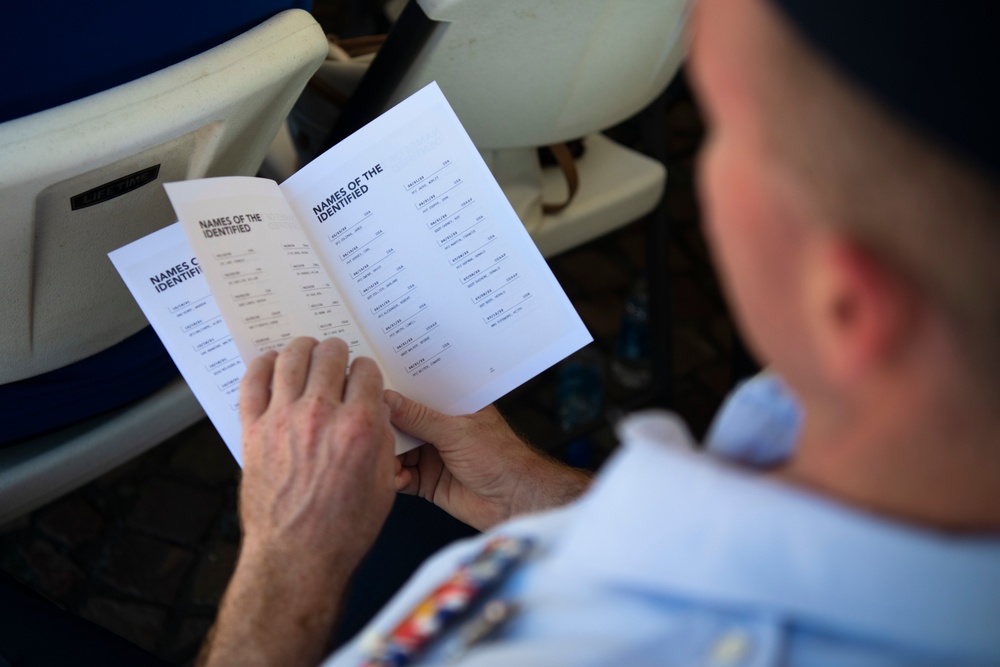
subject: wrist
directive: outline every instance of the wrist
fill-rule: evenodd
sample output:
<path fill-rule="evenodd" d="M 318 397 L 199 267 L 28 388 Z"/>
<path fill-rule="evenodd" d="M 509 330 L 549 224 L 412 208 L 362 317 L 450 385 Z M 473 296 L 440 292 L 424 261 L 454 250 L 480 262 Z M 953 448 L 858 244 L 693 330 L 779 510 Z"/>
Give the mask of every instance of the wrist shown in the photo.
<path fill-rule="evenodd" d="M 317 664 L 326 652 L 351 570 L 329 563 L 322 563 L 304 553 L 289 554 L 280 549 L 244 545 L 237 566 L 221 604 L 219 614 L 209 642 L 203 650 L 202 660 L 211 665 L 264 665 L 271 664 L 296 665 Z"/>
<path fill-rule="evenodd" d="M 514 491 L 510 505 L 511 517 L 555 508 L 572 502 L 585 492 L 591 482 L 591 474 L 558 461 L 540 452 L 532 450 L 533 457 L 523 460 L 517 476 L 520 481 Z"/>
<path fill-rule="evenodd" d="M 234 576 L 240 575 L 249 579 L 263 577 L 267 577 L 275 588 L 294 588 L 302 586 L 301 580 L 309 581 L 309 587 L 330 591 L 345 587 L 359 559 L 340 551 L 294 548 L 268 544 L 256 544 L 244 542 L 241 546 L 239 558 Z"/>

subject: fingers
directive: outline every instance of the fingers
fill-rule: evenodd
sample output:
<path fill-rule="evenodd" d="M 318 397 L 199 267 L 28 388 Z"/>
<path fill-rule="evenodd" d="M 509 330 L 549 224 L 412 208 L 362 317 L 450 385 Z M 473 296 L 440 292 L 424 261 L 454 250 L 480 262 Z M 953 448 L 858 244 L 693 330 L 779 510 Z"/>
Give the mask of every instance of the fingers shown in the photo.
<path fill-rule="evenodd" d="M 321 342 L 312 349 L 311 356 L 311 363 L 305 388 L 304 394 L 320 397 L 338 403 L 344 394 L 344 389 L 349 351 L 348 345 L 341 339 L 332 338 Z"/>
<path fill-rule="evenodd" d="M 398 457 L 402 465 L 395 474 L 396 492 L 409 495 L 416 495 L 428 499 L 433 497 L 445 467 L 440 455 L 433 445 L 427 444 Z"/>
<path fill-rule="evenodd" d="M 318 344 L 316 340 L 311 338 L 296 338 L 289 343 L 279 354 L 276 360 L 272 382 L 272 402 L 277 405 L 286 405 L 291 403 L 302 395 L 310 368 L 313 348 Z"/>
<path fill-rule="evenodd" d="M 373 401 L 378 401 L 382 395 L 383 387 L 382 375 L 376 364 L 371 358 L 359 357 L 352 362 L 350 375 L 344 394 L 344 402 Z"/>
<path fill-rule="evenodd" d="M 319 396 L 338 403 L 344 396 L 349 349 L 345 341 L 334 338 L 319 342 L 311 338 L 296 338 L 284 348 L 273 363 L 273 378 L 271 382 L 271 400 L 278 405 L 290 404 L 304 394 Z M 357 389 L 365 398 L 376 397 L 381 391 L 381 375 L 373 361 L 365 360 L 371 366 L 358 373 Z"/>
<path fill-rule="evenodd" d="M 418 486 L 415 482 L 415 474 L 413 470 L 408 468 L 403 468 L 396 472 L 395 481 L 395 488 L 397 492 L 409 495 L 415 495 Z"/>
<path fill-rule="evenodd" d="M 257 420 L 268 407 L 271 397 L 270 386 L 277 356 L 277 352 L 269 352 L 253 360 L 249 365 L 241 381 L 240 392 L 240 415 L 244 430 L 251 423 Z"/>
<path fill-rule="evenodd" d="M 392 423 L 401 430 L 427 442 L 441 442 L 442 436 L 447 434 L 448 425 L 446 416 L 424 405 L 411 400 L 392 390 L 385 391 L 384 399 L 389 406 Z"/>

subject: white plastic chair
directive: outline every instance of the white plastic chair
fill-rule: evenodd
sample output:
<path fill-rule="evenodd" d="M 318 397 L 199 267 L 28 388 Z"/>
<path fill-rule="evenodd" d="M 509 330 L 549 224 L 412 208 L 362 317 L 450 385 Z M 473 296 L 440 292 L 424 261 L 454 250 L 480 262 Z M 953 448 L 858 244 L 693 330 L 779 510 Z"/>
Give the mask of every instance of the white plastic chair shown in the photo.
<path fill-rule="evenodd" d="M 365 74 L 338 122 L 338 137 L 436 79 L 542 253 L 549 257 L 634 221 L 654 209 L 663 194 L 666 172 L 662 164 L 616 143 L 599 132 L 640 112 L 665 89 L 678 70 L 687 49 L 685 23 L 690 0 L 412 0 L 369 68 L 367 58 L 344 63 L 332 52 L 317 76 L 350 93 L 359 77 Z M 543 214 L 542 203 L 566 200 L 566 182 L 558 168 L 541 168 L 535 148 L 583 137 L 585 152 L 576 162 L 580 187 L 569 206 L 555 214 Z M 291 114 L 292 135 L 314 140 L 334 119 L 309 88 Z M 283 163 L 289 165 L 287 136 Z"/>
<path fill-rule="evenodd" d="M 276 133 L 309 77 L 316 71 L 327 52 L 327 39 L 309 12 L 290 9 L 216 48 L 140 79 L 67 104 L 0 124 L 0 199 L 4 204 L 0 245 L 0 384 L 31 377 L 79 360 L 112 346 L 148 324 L 107 258 L 108 252 L 176 220 L 162 187 L 162 182 L 221 175 L 254 175 Z M 55 432 L 0 449 L 0 525 L 96 477 L 186 428 L 205 415 L 181 378 L 128 407 Z M 124 188 L 122 177 L 140 173 L 146 184 L 112 198 L 108 196 Z M 102 203 L 79 207 L 96 199 Z"/>

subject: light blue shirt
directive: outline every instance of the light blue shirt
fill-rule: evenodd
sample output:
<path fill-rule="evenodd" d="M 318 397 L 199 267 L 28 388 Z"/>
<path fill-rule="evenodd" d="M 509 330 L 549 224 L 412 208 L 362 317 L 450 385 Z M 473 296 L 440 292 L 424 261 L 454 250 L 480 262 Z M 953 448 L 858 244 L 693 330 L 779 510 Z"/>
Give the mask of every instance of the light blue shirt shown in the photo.
<path fill-rule="evenodd" d="M 622 446 L 581 500 L 565 508 L 507 522 L 490 532 L 533 537 L 538 546 L 492 596 L 516 602 L 518 611 L 488 639 L 469 647 L 456 664 L 487 667 L 570 665 L 812 665 L 1000 665 L 1000 538 L 961 538 L 922 530 L 869 515 L 773 480 L 747 465 L 772 464 L 793 448 L 799 414 L 774 378 L 762 377 L 744 386 L 727 404 L 709 435 L 709 450 L 729 458 L 696 452 L 683 425 L 665 412 L 643 413 L 627 418 L 618 430 Z M 453 545 L 429 561 L 360 636 L 328 661 L 331 666 L 362 664 L 373 637 L 388 632 L 459 566 L 478 552 L 489 534 Z M 447 664 L 453 631 L 434 643 L 415 664 Z"/>

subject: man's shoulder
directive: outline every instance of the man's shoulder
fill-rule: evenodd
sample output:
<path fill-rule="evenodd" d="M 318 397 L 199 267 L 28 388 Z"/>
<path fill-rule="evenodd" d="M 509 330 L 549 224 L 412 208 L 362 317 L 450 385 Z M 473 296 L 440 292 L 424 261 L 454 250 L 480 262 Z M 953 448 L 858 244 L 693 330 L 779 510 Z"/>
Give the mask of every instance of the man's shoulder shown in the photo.
<path fill-rule="evenodd" d="M 816 495 L 776 483 L 762 475 L 694 450 L 682 424 L 663 414 L 645 414 L 622 428 L 623 445 L 583 498 L 569 507 L 512 521 L 483 536 L 457 544 L 430 561 L 374 623 L 368 637 L 384 636 L 497 534 L 529 539 L 534 546 L 505 579 L 486 592 L 485 599 L 503 601 L 509 613 L 464 648 L 462 665 L 593 664 L 813 664 L 821 659 L 847 665 L 872 660 L 885 664 L 1000 662 L 1000 541 L 947 539 L 861 514 Z M 444 664 L 486 607 L 484 600 L 431 645 L 423 655 L 428 664 Z M 344 665 L 364 654 L 364 641 L 353 644 Z"/>
<path fill-rule="evenodd" d="M 593 592 L 590 600 L 578 602 L 599 617 L 628 619 L 614 626 L 642 627 L 641 613 L 653 620 L 653 630 L 678 626 L 693 637 L 706 627 L 703 643 L 691 650 L 706 651 L 733 632 L 742 633 L 763 654 L 775 646 L 807 665 L 812 657 L 842 656 L 914 664 L 932 658 L 952 664 L 1000 661 L 1000 537 L 954 537 L 873 516 L 805 489 L 784 484 L 761 472 L 693 449 L 674 417 L 647 413 L 621 430 L 623 447 L 578 506 L 536 582 L 538 586 Z"/>

